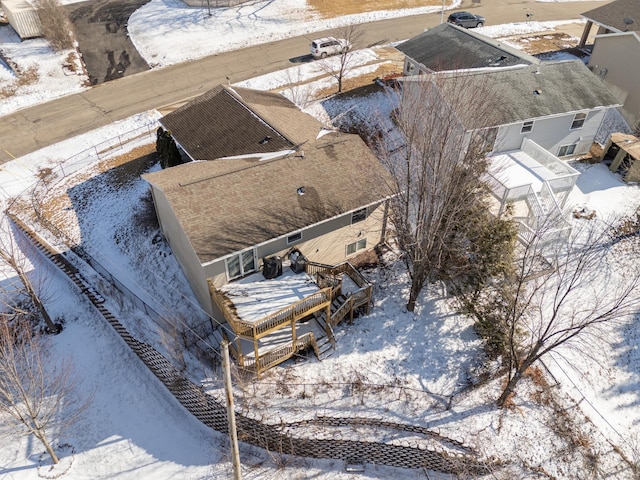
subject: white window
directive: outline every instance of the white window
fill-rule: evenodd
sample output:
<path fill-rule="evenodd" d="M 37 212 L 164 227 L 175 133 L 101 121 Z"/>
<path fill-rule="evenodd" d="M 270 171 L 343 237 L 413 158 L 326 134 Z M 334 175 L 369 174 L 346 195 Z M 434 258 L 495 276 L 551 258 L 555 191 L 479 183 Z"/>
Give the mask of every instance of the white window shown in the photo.
<path fill-rule="evenodd" d="M 300 241 L 302 238 L 302 232 L 298 232 L 296 233 L 291 235 L 287 237 L 287 244 L 291 244 Z"/>
<path fill-rule="evenodd" d="M 571 144 L 569 145 L 565 145 L 560 147 L 558 155 L 559 157 L 568 156 L 573 154 L 577 145 L 578 144 Z"/>
<path fill-rule="evenodd" d="M 367 242 L 366 238 L 365 238 L 352 243 L 347 245 L 346 248 L 346 256 L 352 255 L 358 251 L 366 248 Z"/>
<path fill-rule="evenodd" d="M 527 133 L 532 131 L 534 123 L 534 121 L 527 121 L 523 123 L 523 125 L 521 129 L 521 133 Z"/>
<path fill-rule="evenodd" d="M 228 258 L 225 261 L 227 272 L 227 276 L 229 280 L 245 275 L 256 270 L 255 250 L 248 250 Z"/>
<path fill-rule="evenodd" d="M 360 209 L 353 212 L 352 211 L 351 218 L 351 224 L 352 224 L 363 221 L 367 218 L 367 207 Z"/>
<path fill-rule="evenodd" d="M 578 129 L 582 128 L 586 119 L 586 113 L 576 113 L 574 117 L 571 127 L 571 130 Z"/>

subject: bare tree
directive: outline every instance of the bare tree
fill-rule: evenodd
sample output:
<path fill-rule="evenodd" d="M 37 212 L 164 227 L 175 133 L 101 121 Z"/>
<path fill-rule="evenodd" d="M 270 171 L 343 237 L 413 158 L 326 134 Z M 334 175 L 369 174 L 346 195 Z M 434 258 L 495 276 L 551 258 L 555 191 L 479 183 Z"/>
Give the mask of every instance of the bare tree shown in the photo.
<path fill-rule="evenodd" d="M 637 292 L 640 285 L 640 272 L 637 254 L 627 250 L 624 273 L 613 271 L 609 257 L 615 255 L 609 251 L 609 231 L 596 221 L 587 221 L 572 231 L 567 241 L 549 241 L 557 222 L 549 221 L 539 229 L 530 242 L 524 245 L 511 275 L 495 281 L 484 297 L 485 303 L 500 297 L 498 309 L 493 318 L 501 318 L 502 330 L 506 345 L 507 382 L 497 402 L 498 406 L 503 407 L 530 366 L 549 353 L 562 347 L 587 351 L 591 340 L 602 341 L 598 334 L 604 325 L 624 316 L 635 312 L 640 304 L 640 297 Z"/>
<path fill-rule="evenodd" d="M 71 23 L 65 9 L 58 0 L 36 0 L 35 4 L 42 29 L 43 35 L 48 41 L 54 50 L 65 50 L 73 48 L 74 44 L 74 38 Z"/>
<path fill-rule="evenodd" d="M 23 252 L 20 248 L 12 231 L 10 222 L 6 214 L 0 221 L 0 260 L 16 274 L 23 288 L 25 294 L 27 295 L 41 319 L 45 322 L 47 330 L 52 333 L 58 333 L 62 328 L 54 322 L 47 311 L 40 294 L 29 277 L 28 272 L 28 262 Z"/>
<path fill-rule="evenodd" d="M 73 394 L 76 384 L 71 363 L 67 360 L 53 365 L 48 355 L 46 338 L 34 333 L 27 317 L 18 316 L 9 321 L 9 317 L 3 316 L 0 319 L 0 412 L 16 430 L 24 431 L 35 436 L 43 445 L 55 464 L 59 461 L 52 444 L 63 429 L 69 427 L 88 404 L 89 400 L 82 404 Z"/>
<path fill-rule="evenodd" d="M 338 86 L 338 93 L 342 92 L 344 79 L 353 68 L 358 65 L 353 55 L 353 51 L 361 47 L 364 34 L 364 28 L 362 25 L 354 24 L 340 28 L 336 32 L 336 37 L 345 41 L 345 44 L 337 57 L 323 59 L 320 63 L 321 69 L 326 73 L 336 79 Z"/>
<path fill-rule="evenodd" d="M 512 243 L 513 230 L 498 228 L 503 220 L 490 216 L 488 204 L 488 189 L 481 179 L 488 168 L 487 151 L 493 147 L 496 131 L 492 129 L 474 130 L 463 124 L 464 112 L 471 112 L 489 125 L 492 110 L 483 93 L 483 83 L 479 76 L 453 72 L 420 76 L 405 80 L 402 86 L 402 99 L 394 117 L 395 126 L 379 134 L 374 143 L 392 178 L 389 188 L 393 195 L 390 204 L 389 216 L 399 246 L 411 278 L 411 287 L 406 310 L 413 311 L 420 293 L 425 285 L 436 280 L 450 280 L 468 270 L 475 255 L 480 254 L 476 241 L 493 231 L 502 230 L 504 234 L 493 242 L 496 246 L 501 242 Z"/>

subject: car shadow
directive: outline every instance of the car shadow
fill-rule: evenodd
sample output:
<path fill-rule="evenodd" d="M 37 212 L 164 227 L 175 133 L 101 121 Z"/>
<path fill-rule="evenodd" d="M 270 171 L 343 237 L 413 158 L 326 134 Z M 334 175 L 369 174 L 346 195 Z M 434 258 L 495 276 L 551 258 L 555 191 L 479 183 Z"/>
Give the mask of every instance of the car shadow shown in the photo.
<path fill-rule="evenodd" d="M 304 55 L 290 58 L 289 61 L 292 63 L 306 63 L 314 61 L 313 56 L 312 58 L 311 54 L 306 54 L 308 55 Z"/>

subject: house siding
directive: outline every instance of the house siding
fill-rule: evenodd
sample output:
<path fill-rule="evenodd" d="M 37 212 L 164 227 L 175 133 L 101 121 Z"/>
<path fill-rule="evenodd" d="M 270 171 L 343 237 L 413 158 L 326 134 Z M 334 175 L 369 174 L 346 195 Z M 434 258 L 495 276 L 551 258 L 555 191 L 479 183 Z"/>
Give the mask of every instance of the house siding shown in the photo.
<path fill-rule="evenodd" d="M 589 111 L 582 128 L 571 130 L 571 126 L 576 112 L 554 117 L 535 119 L 529 119 L 534 121 L 533 131 L 524 134 L 520 133 L 524 121 L 516 124 L 500 126 L 498 132 L 494 146 L 493 152 L 507 151 L 519 149 L 525 137 L 530 139 L 556 156 L 561 146 L 577 143 L 574 155 L 580 155 L 588 152 L 592 145 L 596 134 L 603 120 L 606 110 L 602 109 Z"/>
<path fill-rule="evenodd" d="M 159 190 L 152 186 L 152 194 L 158 220 L 163 234 L 182 269 L 190 285 L 201 305 L 210 315 L 214 314 L 205 275 L 200 262 L 191 244 L 184 233 L 171 208 L 164 194 Z"/>
<path fill-rule="evenodd" d="M 367 239 L 367 248 L 358 252 L 371 250 L 383 240 L 384 204 L 380 204 L 369 215 L 365 220 L 351 225 L 351 214 L 344 215 L 326 222 L 321 223 L 302 230 L 302 240 L 292 244 L 287 244 L 286 237 L 276 239 L 261 245 L 257 249 L 258 260 L 268 256 L 277 255 L 284 256 L 294 247 L 298 249 L 311 261 L 328 264 L 336 264 L 348 259 L 345 246 L 358 240 Z M 227 283 L 224 259 L 212 263 L 204 267 L 205 276 L 210 278 L 215 287 L 221 287 Z"/>
<path fill-rule="evenodd" d="M 623 34 L 611 34 L 596 37 L 593 50 L 590 58 L 589 65 L 594 74 L 602 78 L 604 83 L 623 105 L 622 112 L 626 119 L 632 127 L 640 123 L 640 85 L 637 80 L 640 76 L 640 41 L 632 32 Z"/>

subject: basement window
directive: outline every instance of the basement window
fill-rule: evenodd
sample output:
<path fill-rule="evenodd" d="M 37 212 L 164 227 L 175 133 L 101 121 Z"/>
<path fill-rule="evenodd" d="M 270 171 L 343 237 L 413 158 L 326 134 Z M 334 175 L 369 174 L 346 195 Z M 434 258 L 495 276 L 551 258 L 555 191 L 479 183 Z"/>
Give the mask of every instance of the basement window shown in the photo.
<path fill-rule="evenodd" d="M 363 239 L 362 239 L 347 245 L 346 248 L 346 256 L 349 256 L 357 252 L 366 248 L 367 243 L 367 239 L 365 238 Z"/>
<path fill-rule="evenodd" d="M 568 156 L 573 154 L 576 148 L 577 144 L 571 144 L 569 145 L 565 145 L 560 147 L 558 155 L 560 157 Z"/>

